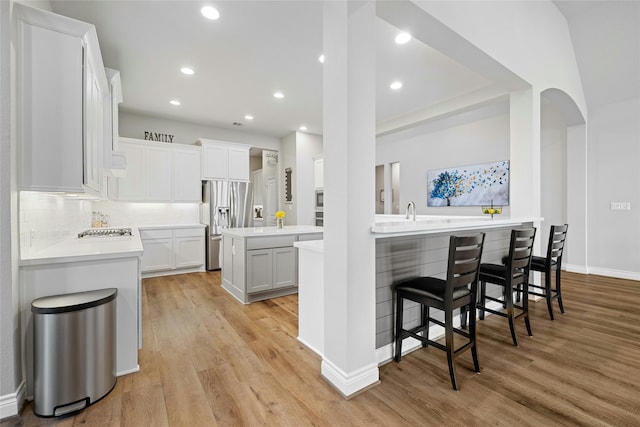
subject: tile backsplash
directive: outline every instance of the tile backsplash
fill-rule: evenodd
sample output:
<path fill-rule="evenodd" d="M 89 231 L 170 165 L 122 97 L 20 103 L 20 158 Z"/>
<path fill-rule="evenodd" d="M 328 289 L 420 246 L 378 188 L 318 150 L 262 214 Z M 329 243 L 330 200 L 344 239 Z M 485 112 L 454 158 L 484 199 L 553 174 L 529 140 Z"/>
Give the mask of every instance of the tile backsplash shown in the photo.
<path fill-rule="evenodd" d="M 22 191 L 20 195 L 19 212 L 20 237 L 20 248 L 22 257 L 27 257 L 31 254 L 46 248 L 74 235 L 83 230 L 90 227 L 92 201 L 72 198 L 58 193 L 49 193 Z"/>
<path fill-rule="evenodd" d="M 59 193 L 49 193 L 24 191 L 20 193 L 19 223 L 20 227 L 20 245 L 21 257 L 27 257 L 37 252 L 76 235 L 80 232 L 91 227 L 92 212 L 98 211 L 109 217 L 109 227 L 164 225 L 183 225 L 200 223 L 200 203 L 135 203 L 88 200 L 72 197 Z"/>

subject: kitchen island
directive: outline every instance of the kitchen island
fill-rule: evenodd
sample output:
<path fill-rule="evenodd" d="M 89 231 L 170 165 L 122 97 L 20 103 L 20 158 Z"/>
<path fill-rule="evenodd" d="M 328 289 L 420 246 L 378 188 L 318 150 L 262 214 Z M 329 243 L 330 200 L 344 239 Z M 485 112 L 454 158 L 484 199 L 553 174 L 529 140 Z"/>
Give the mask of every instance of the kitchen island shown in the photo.
<path fill-rule="evenodd" d="M 35 299 L 41 297 L 110 288 L 118 288 L 116 304 L 116 374 L 119 376 L 139 371 L 138 358 L 138 349 L 141 345 L 141 295 L 140 258 L 143 252 L 143 248 L 138 229 L 131 226 L 131 236 L 84 238 L 69 238 L 42 250 L 24 257 L 19 261 L 21 294 L 20 305 L 23 346 L 26 352 L 27 388 L 29 395 L 33 392 L 33 350 L 31 302 Z"/>
<path fill-rule="evenodd" d="M 293 242 L 322 239 L 323 227 L 309 226 L 285 226 L 281 228 L 270 227 L 227 228 L 222 230 L 222 287 L 240 301 L 245 304 L 276 297 L 297 293 L 298 289 L 298 259 Z"/>

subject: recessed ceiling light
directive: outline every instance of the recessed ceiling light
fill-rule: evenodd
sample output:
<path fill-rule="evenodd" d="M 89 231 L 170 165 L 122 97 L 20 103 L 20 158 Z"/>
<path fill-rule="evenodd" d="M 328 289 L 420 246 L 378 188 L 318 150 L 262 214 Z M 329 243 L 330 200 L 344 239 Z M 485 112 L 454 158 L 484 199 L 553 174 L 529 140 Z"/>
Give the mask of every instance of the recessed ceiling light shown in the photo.
<path fill-rule="evenodd" d="M 307 129 L 307 127 L 303 125 L 299 127 L 299 130 L 304 131 L 308 130 Z"/>
<path fill-rule="evenodd" d="M 318 59 L 320 61 L 318 62 L 324 63 L 325 59 L 325 55 L 323 54 L 321 54 Z"/>
<path fill-rule="evenodd" d="M 280 92 L 277 92 L 273 94 L 274 97 L 279 99 L 284 98 L 284 94 Z"/>
<path fill-rule="evenodd" d="M 251 115 L 246 115 L 243 117 L 247 120 L 252 120 L 255 118 Z"/>
<path fill-rule="evenodd" d="M 194 74 L 194 70 L 192 68 L 188 67 L 184 67 L 180 70 L 183 74 L 188 75 L 192 75 Z"/>
<path fill-rule="evenodd" d="M 171 105 L 177 106 L 181 105 L 181 102 L 177 100 L 174 99 L 169 101 Z"/>
<path fill-rule="evenodd" d="M 395 41 L 398 44 L 404 44 L 411 40 L 411 38 L 412 38 L 410 34 L 406 32 L 401 32 L 403 33 L 400 33 L 396 36 Z"/>
<path fill-rule="evenodd" d="M 213 20 L 217 20 L 220 16 L 218 10 L 211 6 L 206 6 L 201 9 L 201 11 L 202 15 L 209 19 Z"/>
<path fill-rule="evenodd" d="M 394 90 L 398 90 L 398 89 L 402 88 L 403 84 L 399 81 L 395 81 L 390 84 L 390 88 Z"/>

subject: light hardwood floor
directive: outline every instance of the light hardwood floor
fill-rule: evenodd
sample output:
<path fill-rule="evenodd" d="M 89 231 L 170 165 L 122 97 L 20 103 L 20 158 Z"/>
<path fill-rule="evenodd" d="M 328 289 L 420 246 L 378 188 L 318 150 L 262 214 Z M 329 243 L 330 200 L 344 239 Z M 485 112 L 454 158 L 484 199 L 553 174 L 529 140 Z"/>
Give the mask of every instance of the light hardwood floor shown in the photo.
<path fill-rule="evenodd" d="M 562 272 L 566 313 L 550 322 L 544 300 L 531 305 L 533 337 L 527 338 L 521 318 L 517 323 L 521 346 L 513 347 L 505 318 L 490 316 L 478 325 L 481 374 L 473 373 L 470 352 L 457 359 L 461 391 L 451 390 L 445 354 L 437 349 L 422 349 L 405 356 L 399 364 L 392 362 L 380 367 L 380 384 L 347 402 L 319 375 L 320 358 L 297 341 L 297 296 L 291 296 L 243 306 L 221 289 L 219 273 L 198 273 L 143 280 L 143 348 L 139 355 L 141 372 L 118 378 L 116 387 L 105 399 L 74 416 L 53 420 L 36 418 L 28 404 L 20 417 L 2 421 L 1 426 L 59 425 L 64 426 L 327 426 L 479 425 L 530 426 L 580 425 L 585 426 L 640 426 L 640 282 Z"/>

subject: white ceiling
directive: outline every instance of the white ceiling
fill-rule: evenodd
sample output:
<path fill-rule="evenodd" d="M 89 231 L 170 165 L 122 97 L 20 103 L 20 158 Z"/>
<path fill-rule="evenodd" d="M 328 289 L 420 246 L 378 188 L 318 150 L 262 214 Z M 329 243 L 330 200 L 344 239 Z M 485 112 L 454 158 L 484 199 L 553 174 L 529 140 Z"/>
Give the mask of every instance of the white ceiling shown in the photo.
<path fill-rule="evenodd" d="M 215 1 L 221 16 L 217 21 L 208 21 L 200 15 L 201 1 L 72 1 L 54 0 L 52 4 L 54 12 L 94 24 L 97 30 L 105 66 L 121 71 L 124 99 L 121 110 L 226 128 L 235 128 L 232 122 L 242 122 L 240 130 L 282 137 L 305 125 L 311 133 L 322 134 L 322 64 L 317 60 L 322 51 L 322 3 L 317 1 Z M 379 121 L 390 119 L 441 101 L 490 85 L 487 80 L 416 40 L 399 46 L 393 41 L 399 30 L 379 19 L 377 31 L 377 115 Z M 400 79 L 405 86 L 397 92 L 389 88 L 390 82 Z M 185 65 L 193 67 L 196 75 L 186 76 L 178 71 Z M 280 100 L 273 98 L 274 91 L 282 91 L 286 97 Z M 169 99 L 181 100 L 182 106 L 170 106 Z M 248 114 L 255 116 L 252 122 L 243 118 Z"/>
<path fill-rule="evenodd" d="M 640 97 L 640 1 L 636 0 L 579 1 L 571 0 L 557 0 L 554 2 L 567 19 L 585 95 L 589 107 L 595 107 L 635 97 Z"/>
<path fill-rule="evenodd" d="M 94 24 L 97 30 L 105 66 L 121 71 L 124 99 L 121 110 L 224 128 L 239 129 L 232 123 L 240 122 L 242 131 L 282 137 L 305 125 L 311 133 L 322 134 L 322 65 L 317 59 L 322 51 L 322 3 L 317 1 L 214 1 L 222 16 L 216 21 L 205 20 L 199 11 L 203 3 L 199 1 L 147 1 L 100 0 L 78 1 L 55 0 L 51 2 L 54 12 Z M 601 103 L 624 94 L 640 94 L 638 62 L 640 37 L 637 1 L 555 1 L 568 19 L 588 104 Z M 393 40 L 399 29 L 378 19 L 376 43 L 377 51 L 376 76 L 378 84 L 376 106 L 378 123 L 389 120 L 491 85 L 490 81 L 416 40 L 398 46 Z M 185 65 L 193 67 L 196 75 L 186 77 L 178 70 Z M 390 90 L 389 85 L 396 78 L 405 84 L 400 91 Z M 280 100 L 273 98 L 274 91 L 282 91 L 286 97 Z M 179 99 L 183 105 L 175 107 L 169 104 L 169 99 Z M 244 118 L 248 113 L 256 117 L 252 122 Z"/>

